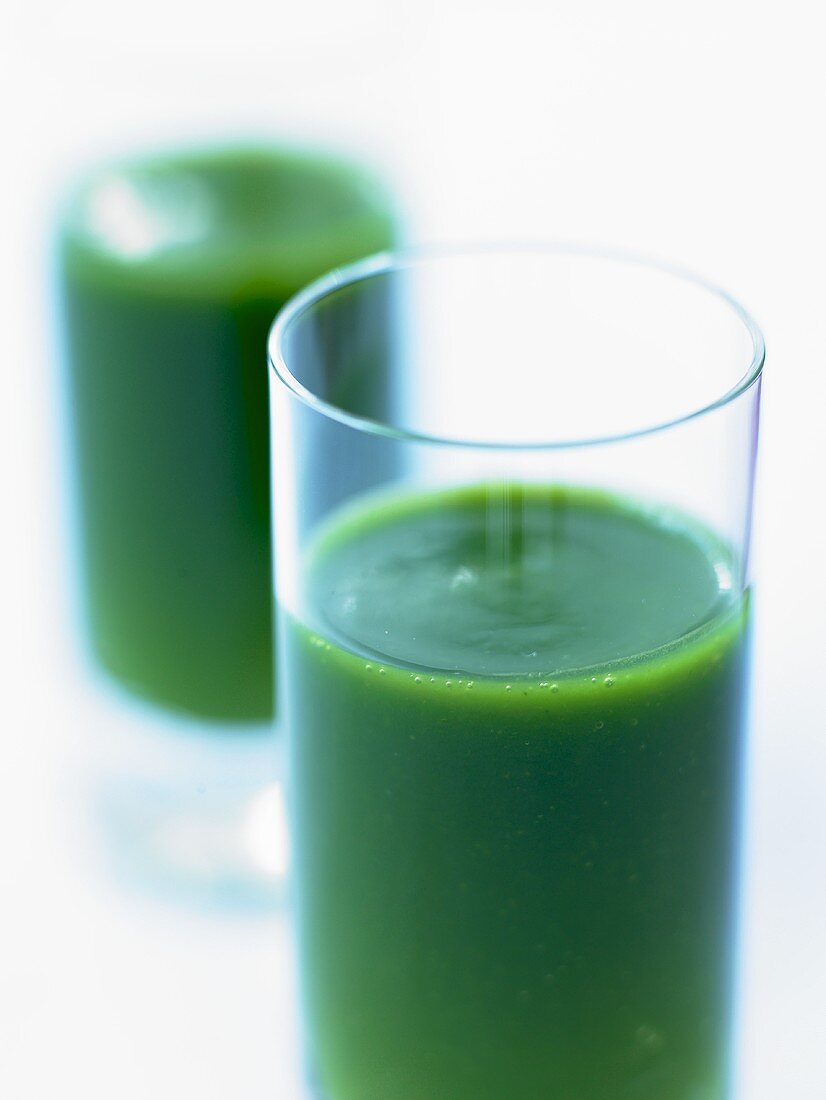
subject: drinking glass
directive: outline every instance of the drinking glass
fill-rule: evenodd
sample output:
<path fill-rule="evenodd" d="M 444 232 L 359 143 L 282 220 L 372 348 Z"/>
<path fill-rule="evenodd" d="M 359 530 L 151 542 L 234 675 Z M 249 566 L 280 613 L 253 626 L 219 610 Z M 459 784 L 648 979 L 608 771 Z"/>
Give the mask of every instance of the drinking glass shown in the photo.
<path fill-rule="evenodd" d="M 278 316 L 269 343 L 279 672 L 288 742 L 288 799 L 293 849 L 293 896 L 309 1094 L 328 1100 L 420 1100 L 424 1097 L 527 1100 L 723 1100 L 730 1095 L 741 807 L 750 610 L 749 544 L 763 342 L 757 326 L 733 299 L 691 275 L 633 257 L 566 246 L 387 254 L 332 273 L 299 294 Z"/>
<path fill-rule="evenodd" d="M 92 748 L 94 798 L 119 871 L 129 864 L 147 884 L 201 899 L 269 905 L 279 888 L 282 858 L 272 859 L 269 841 L 280 808 L 272 739 L 276 697 L 270 598 L 271 548 L 266 340 L 274 314 L 298 289 L 330 268 L 392 245 L 396 221 L 390 197 L 370 171 L 337 155 L 244 141 L 147 152 L 91 168 L 74 186 L 60 209 L 57 268 L 69 434 L 71 484 L 80 604 L 90 662 L 88 704 L 102 729 Z"/>

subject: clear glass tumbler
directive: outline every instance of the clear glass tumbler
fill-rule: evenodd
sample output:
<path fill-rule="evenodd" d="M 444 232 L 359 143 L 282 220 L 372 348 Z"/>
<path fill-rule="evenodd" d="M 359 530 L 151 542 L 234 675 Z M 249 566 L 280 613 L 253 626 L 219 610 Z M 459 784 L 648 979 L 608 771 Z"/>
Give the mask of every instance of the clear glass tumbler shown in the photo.
<path fill-rule="evenodd" d="M 737 882 L 749 622 L 749 539 L 763 341 L 758 329 L 736 302 L 692 276 L 625 256 L 566 248 L 521 248 L 378 257 L 334 273 L 300 293 L 280 314 L 270 339 L 279 661 L 287 730 L 296 925 L 309 1093 L 327 1100 L 486 1100 L 722 1100 L 730 1095 Z"/>
<path fill-rule="evenodd" d="M 154 891 L 221 908 L 271 906 L 280 893 L 282 858 L 268 844 L 280 807 L 272 740 L 276 695 L 270 598 L 271 564 L 266 340 L 274 314 L 301 287 L 330 268 L 393 244 L 396 219 L 390 199 L 370 171 L 336 155 L 244 142 L 150 151 L 89 168 L 65 195 L 56 227 L 56 287 L 64 372 L 73 561 L 84 658 L 77 680 L 84 709 L 83 739 L 88 742 L 93 810 L 118 874 Z"/>

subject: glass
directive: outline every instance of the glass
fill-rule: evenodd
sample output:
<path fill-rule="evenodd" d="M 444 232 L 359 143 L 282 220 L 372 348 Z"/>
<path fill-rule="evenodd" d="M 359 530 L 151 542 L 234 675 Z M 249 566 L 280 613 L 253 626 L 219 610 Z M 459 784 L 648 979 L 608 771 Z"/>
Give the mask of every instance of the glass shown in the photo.
<path fill-rule="evenodd" d="M 59 291 L 63 316 L 83 610 L 92 657 L 105 685 L 121 690 L 128 715 L 112 710 L 108 742 L 144 730 L 144 752 L 129 748 L 118 779 L 102 796 L 109 835 L 123 835 L 121 847 L 164 879 L 202 877 L 208 895 L 260 894 L 259 847 L 246 841 L 259 817 L 277 813 L 271 737 L 274 709 L 267 381 L 264 361 L 267 333 L 275 313 L 302 285 L 330 268 L 392 245 L 395 227 L 388 197 L 366 171 L 335 157 L 245 143 L 139 156 L 94 169 L 76 185 L 62 212 L 59 237 Z"/>
<path fill-rule="evenodd" d="M 629 257 L 564 247 L 378 257 L 330 275 L 301 293 L 280 315 L 269 337 L 280 681 L 285 696 L 297 938 L 309 1080 L 317 1097 L 615 1100 L 722 1100 L 730 1095 L 736 909 L 750 598 L 748 555 L 763 343 L 757 327 L 732 299 L 690 276 Z"/>

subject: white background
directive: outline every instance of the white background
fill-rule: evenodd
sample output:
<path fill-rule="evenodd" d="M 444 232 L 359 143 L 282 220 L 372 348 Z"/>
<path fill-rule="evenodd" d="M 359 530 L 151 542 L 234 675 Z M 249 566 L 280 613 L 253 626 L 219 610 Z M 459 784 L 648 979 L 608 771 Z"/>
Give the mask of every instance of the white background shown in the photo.
<path fill-rule="evenodd" d="M 95 704 L 72 686 L 59 431 L 46 276 L 49 210 L 66 174 L 89 157 L 164 139 L 245 131 L 330 141 L 373 158 L 405 195 L 420 240 L 559 237 L 633 248 L 696 269 L 741 297 L 764 327 L 768 348 L 757 528 L 758 628 L 745 961 L 743 1100 L 823 1100 L 826 1095 L 826 798 L 826 709 L 824 451 L 826 260 L 823 26 L 815 3 L 640 0 L 421 0 L 408 6 L 381 0 L 203 3 L 151 0 L 129 7 L 87 0 L 51 5 L 13 0 L 2 38 L 3 173 L 0 179 L 2 536 L 3 751 L 0 755 L 0 1037 L 0 1092 L 14 1100 L 54 1097 L 292 1099 L 286 1066 L 292 1056 L 284 928 L 277 913 L 218 915 L 121 890 L 98 863 L 73 780 Z"/>

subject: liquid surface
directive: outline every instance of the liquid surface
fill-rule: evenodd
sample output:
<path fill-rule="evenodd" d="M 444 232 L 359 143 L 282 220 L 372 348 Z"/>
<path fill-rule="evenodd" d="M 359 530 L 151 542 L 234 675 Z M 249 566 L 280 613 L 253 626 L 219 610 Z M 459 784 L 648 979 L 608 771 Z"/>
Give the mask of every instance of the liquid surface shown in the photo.
<path fill-rule="evenodd" d="M 262 294 L 283 301 L 320 274 L 392 243 L 392 221 L 386 197 L 374 179 L 357 166 L 325 156 L 253 146 L 177 153 L 115 164 L 78 188 L 64 215 L 64 233 L 76 250 L 77 274 L 99 279 L 105 269 L 107 282 L 142 286 L 142 291 L 160 298 L 170 293 L 186 299 L 222 299 L 231 292 L 251 297 Z"/>
<path fill-rule="evenodd" d="M 731 600 L 732 573 L 723 548 L 698 527 L 670 512 L 635 509 L 603 493 L 554 487 L 518 487 L 499 484 L 400 501 L 382 502 L 380 526 L 371 512 L 353 518 L 317 550 L 312 582 L 324 628 L 348 645 L 410 665 L 489 676 L 533 676 L 557 674 L 647 653 L 689 634 L 724 611 Z"/>
<path fill-rule="evenodd" d="M 483 487 L 396 501 L 340 517 L 319 537 L 308 558 L 305 620 L 285 622 L 296 885 L 304 999 L 311 1065 L 323 1100 L 723 1100 L 727 1097 L 730 984 L 746 609 L 725 586 L 733 567 L 713 537 L 683 520 L 641 510 L 603 494 L 557 488 L 508 489 L 522 519 L 515 525 L 500 490 Z"/>

